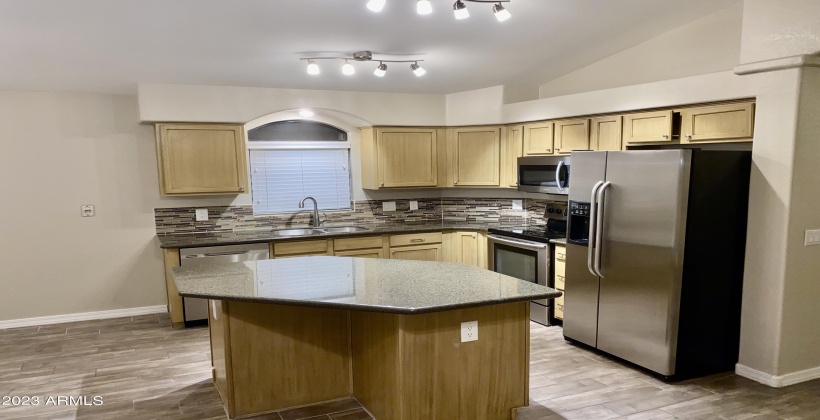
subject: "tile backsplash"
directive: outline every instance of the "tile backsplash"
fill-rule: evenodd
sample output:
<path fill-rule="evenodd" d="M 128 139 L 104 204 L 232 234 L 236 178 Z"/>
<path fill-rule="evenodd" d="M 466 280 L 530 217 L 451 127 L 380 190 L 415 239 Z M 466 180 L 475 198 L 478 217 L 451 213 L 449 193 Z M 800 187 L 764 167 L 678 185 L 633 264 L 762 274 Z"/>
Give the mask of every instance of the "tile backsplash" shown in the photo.
<path fill-rule="evenodd" d="M 418 198 L 418 210 L 409 210 L 409 200 L 375 200 L 355 201 L 352 210 L 320 211 L 320 215 L 327 225 L 403 224 L 456 223 L 502 226 L 516 226 L 545 223 L 544 214 L 547 200 L 524 199 L 524 210 L 512 210 L 511 199 L 491 198 Z M 266 231 L 297 226 L 307 226 L 310 222 L 312 211 L 308 210 L 292 213 L 261 215 L 254 215 L 252 205 L 236 206 L 198 207 L 208 209 L 209 221 L 195 221 L 195 207 L 161 208 L 154 209 L 157 235 Z M 396 201 L 396 211 L 382 212 L 383 201 Z"/>

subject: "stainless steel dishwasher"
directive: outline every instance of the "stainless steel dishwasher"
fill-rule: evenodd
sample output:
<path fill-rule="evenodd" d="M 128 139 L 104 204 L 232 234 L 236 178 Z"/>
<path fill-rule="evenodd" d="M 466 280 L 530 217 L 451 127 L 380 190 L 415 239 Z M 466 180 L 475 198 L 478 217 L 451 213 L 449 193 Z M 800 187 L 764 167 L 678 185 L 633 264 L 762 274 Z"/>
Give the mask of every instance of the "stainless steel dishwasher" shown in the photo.
<path fill-rule="evenodd" d="M 198 266 L 216 263 L 251 261 L 269 259 L 269 245 L 265 243 L 255 244 L 222 246 L 193 248 L 180 248 L 180 264 L 184 267 Z M 208 301 L 204 299 L 182 297 L 185 328 L 200 325 L 206 325 L 208 321 Z"/>

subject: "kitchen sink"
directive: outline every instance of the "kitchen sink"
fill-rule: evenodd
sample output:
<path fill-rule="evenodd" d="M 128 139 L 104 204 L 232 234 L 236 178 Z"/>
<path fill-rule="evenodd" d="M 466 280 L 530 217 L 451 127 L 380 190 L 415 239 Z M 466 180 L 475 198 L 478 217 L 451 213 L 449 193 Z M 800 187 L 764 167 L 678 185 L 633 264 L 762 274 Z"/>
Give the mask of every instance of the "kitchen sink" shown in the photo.
<path fill-rule="evenodd" d="M 348 226 L 346 227 L 326 227 L 317 229 L 329 233 L 349 233 L 366 231 L 370 230 L 368 228 L 353 226 Z"/>
<path fill-rule="evenodd" d="M 320 234 L 324 233 L 322 230 L 310 228 L 301 228 L 297 229 L 287 229 L 270 231 L 272 236 L 304 236 L 309 235 Z"/>

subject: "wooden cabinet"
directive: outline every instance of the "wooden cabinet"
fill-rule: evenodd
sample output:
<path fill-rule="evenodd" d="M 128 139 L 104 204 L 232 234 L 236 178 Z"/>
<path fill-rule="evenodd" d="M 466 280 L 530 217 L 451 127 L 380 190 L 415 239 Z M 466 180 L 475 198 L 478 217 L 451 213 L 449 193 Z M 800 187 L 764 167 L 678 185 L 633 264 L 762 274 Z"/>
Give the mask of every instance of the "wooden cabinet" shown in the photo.
<path fill-rule="evenodd" d="M 619 115 L 615 116 L 611 116 L 591 118 L 591 128 L 590 149 L 600 151 L 609 151 L 622 150 L 622 116 Z"/>
<path fill-rule="evenodd" d="M 487 257 L 487 244 L 486 235 L 479 232 L 453 232 L 453 238 L 452 251 L 453 255 L 452 262 L 457 262 L 482 268 L 487 268 L 488 264 Z"/>
<path fill-rule="evenodd" d="M 522 125 L 516 125 L 506 127 L 506 136 L 502 136 L 502 187 L 517 188 L 518 170 L 517 159 L 523 155 L 523 135 L 524 129 Z"/>
<path fill-rule="evenodd" d="M 538 123 L 531 123 L 523 125 L 523 152 L 525 156 L 536 155 L 549 155 L 553 154 L 554 142 L 554 122 L 540 122 Z"/>
<path fill-rule="evenodd" d="M 467 127 L 447 130 L 448 135 L 450 168 L 453 174 L 453 185 L 458 187 L 471 186 L 496 187 L 500 186 L 500 158 L 501 154 L 500 127 Z"/>
<path fill-rule="evenodd" d="M 363 188 L 368 189 L 421 187 L 439 187 L 439 159 L 445 159 L 440 153 L 439 129 L 433 128 L 380 128 L 365 128 L 361 130 L 361 151 Z"/>
<path fill-rule="evenodd" d="M 565 280 L 566 247 L 562 245 L 555 245 L 555 254 L 553 259 L 554 273 L 554 288 L 564 293 L 566 278 Z M 555 299 L 554 318 L 561 320 L 563 320 L 564 306 L 564 294 L 560 297 Z"/>
<path fill-rule="evenodd" d="M 624 145 L 640 143 L 656 143 L 671 142 L 673 135 L 673 111 L 668 110 L 666 111 L 661 111 L 627 114 L 624 116 L 623 139 Z"/>
<path fill-rule="evenodd" d="M 334 255 L 339 256 L 366 258 L 386 258 L 387 255 L 384 248 L 385 242 L 383 236 L 365 236 L 367 237 L 337 238 L 333 242 Z"/>
<path fill-rule="evenodd" d="M 247 161 L 247 153 L 244 132 L 244 128 L 240 125 L 202 124 L 157 124 L 156 129 L 156 141 L 160 190 L 162 195 L 202 195 L 237 194 L 246 192 L 248 188 Z"/>
<path fill-rule="evenodd" d="M 555 140 L 555 154 L 569 154 L 574 150 L 590 150 L 590 142 L 589 119 L 576 119 L 572 120 L 565 120 L 554 122 Z"/>
<path fill-rule="evenodd" d="M 753 135 L 754 103 L 737 103 L 731 104 L 681 109 L 681 143 L 696 143 L 708 141 L 749 141 Z"/>
<path fill-rule="evenodd" d="M 332 240 L 310 240 L 306 241 L 274 243 L 272 249 L 274 258 L 279 258 L 287 256 L 325 255 L 330 255 L 332 251 Z"/>
<path fill-rule="evenodd" d="M 390 236 L 389 241 L 390 246 L 389 255 L 390 259 L 418 260 L 427 261 L 443 261 L 442 244 L 442 232 L 429 233 L 394 235 Z"/>
<path fill-rule="evenodd" d="M 358 250 L 342 251 L 334 252 L 334 256 L 341 256 L 363 258 L 377 258 L 381 259 L 385 258 L 385 254 L 382 248 L 376 248 L 374 249 L 362 249 Z"/>

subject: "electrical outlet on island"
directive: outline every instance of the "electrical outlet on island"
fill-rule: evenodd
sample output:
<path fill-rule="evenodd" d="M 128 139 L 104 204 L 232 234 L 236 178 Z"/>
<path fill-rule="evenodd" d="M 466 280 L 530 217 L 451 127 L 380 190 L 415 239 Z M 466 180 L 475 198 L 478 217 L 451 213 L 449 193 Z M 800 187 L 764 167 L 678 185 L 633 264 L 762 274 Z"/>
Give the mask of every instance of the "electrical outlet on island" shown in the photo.
<path fill-rule="evenodd" d="M 478 339 L 478 321 L 470 321 L 466 322 L 461 322 L 461 342 L 464 343 L 464 342 L 477 341 Z"/>

